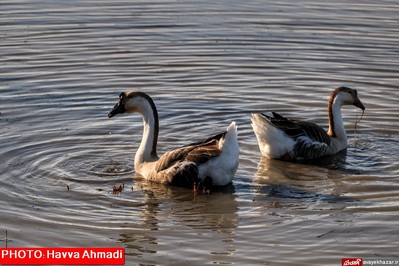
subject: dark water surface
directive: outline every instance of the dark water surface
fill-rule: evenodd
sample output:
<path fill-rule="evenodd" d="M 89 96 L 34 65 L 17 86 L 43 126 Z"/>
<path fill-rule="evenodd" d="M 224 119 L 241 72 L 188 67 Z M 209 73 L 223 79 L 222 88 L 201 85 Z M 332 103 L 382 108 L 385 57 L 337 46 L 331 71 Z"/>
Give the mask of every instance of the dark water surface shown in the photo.
<path fill-rule="evenodd" d="M 399 229 L 399 84 L 399 7 L 397 1 L 335 1 L 326 3 L 318 1 L 146 1 L 21 1 L 0 1 L 0 233 L 8 232 L 8 246 L 114 246 L 126 248 L 126 264 L 157 265 L 161 264 L 316 265 L 340 265 L 342 257 L 384 258 L 398 257 Z M 183 145 L 224 129 L 233 119 L 239 126 L 241 163 L 232 186 L 208 195 L 193 196 L 190 190 L 160 186 L 135 178 L 132 160 L 141 138 L 142 124 L 139 115 L 108 119 L 107 114 L 115 103 L 120 92 L 132 89 L 145 91 L 153 97 L 159 110 L 160 126 L 159 153 Z M 251 111 L 277 111 L 286 116 L 315 122 L 327 128 L 327 101 L 332 88 L 344 85 L 357 89 L 366 111 L 355 132 L 354 123 L 361 113 L 352 107 L 345 107 L 343 112 L 349 138 L 349 147 L 346 152 L 312 166 L 262 159 L 249 120 Z M 123 193 L 112 194 L 112 186 L 125 184 Z"/>

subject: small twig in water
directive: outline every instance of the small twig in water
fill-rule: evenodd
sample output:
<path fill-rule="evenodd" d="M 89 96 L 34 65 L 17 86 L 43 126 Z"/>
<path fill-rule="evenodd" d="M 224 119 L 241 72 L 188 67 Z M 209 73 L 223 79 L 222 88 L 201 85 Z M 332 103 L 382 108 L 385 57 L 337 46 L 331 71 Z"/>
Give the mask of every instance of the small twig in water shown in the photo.
<path fill-rule="evenodd" d="M 358 111 L 356 114 L 356 118 L 354 131 L 355 137 L 355 143 L 357 143 L 357 127 L 358 121 L 359 123 L 362 118 L 363 118 L 364 112 L 364 110 L 362 110 L 362 114 L 359 120 L 358 117 Z"/>
<path fill-rule="evenodd" d="M 324 233 L 317 236 L 318 238 L 322 237 L 326 235 L 334 232 L 334 230 L 329 230 L 329 231 Z"/>
<path fill-rule="evenodd" d="M 5 230 L 5 234 L 3 239 L 0 241 L 5 241 L 5 248 L 9 247 L 8 246 L 8 232 L 9 231 Z"/>

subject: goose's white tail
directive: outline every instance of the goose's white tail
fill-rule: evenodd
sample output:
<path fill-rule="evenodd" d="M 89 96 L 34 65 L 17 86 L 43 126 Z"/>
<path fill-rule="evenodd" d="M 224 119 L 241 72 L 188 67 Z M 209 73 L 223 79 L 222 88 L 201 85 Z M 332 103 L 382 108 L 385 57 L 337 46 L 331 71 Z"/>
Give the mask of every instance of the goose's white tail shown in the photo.
<path fill-rule="evenodd" d="M 252 124 L 253 129 L 258 141 L 259 147 L 262 155 L 269 158 L 279 158 L 284 155 L 291 152 L 295 144 L 294 140 L 288 137 L 283 131 L 279 130 L 269 123 L 263 115 L 258 113 L 253 113 L 251 118 Z"/>
<path fill-rule="evenodd" d="M 236 123 L 234 121 L 227 127 L 227 131 L 226 134 L 224 138 L 224 141 L 219 144 L 220 146 L 218 147 L 222 149 L 222 153 L 227 153 L 225 154 L 231 153 L 236 154 L 239 150 L 238 140 L 237 135 L 238 137 L 237 127 Z"/>

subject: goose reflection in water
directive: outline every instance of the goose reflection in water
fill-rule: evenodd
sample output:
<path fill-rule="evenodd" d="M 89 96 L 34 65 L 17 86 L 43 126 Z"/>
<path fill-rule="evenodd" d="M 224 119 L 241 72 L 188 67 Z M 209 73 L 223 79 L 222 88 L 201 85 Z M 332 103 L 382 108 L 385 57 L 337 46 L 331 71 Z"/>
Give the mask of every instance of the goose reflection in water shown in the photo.
<path fill-rule="evenodd" d="M 346 151 L 343 151 L 338 154 L 333 156 L 327 157 L 322 160 L 312 161 L 312 164 L 299 164 L 275 160 L 271 160 L 267 158 L 262 157 L 258 165 L 258 170 L 254 179 L 255 189 L 260 197 L 266 195 L 277 201 L 293 200 L 297 201 L 318 201 L 330 203 L 338 203 L 355 200 L 348 197 L 339 195 L 343 192 L 340 189 L 342 181 L 340 177 L 344 176 L 349 171 L 344 168 L 346 157 Z"/>
<path fill-rule="evenodd" d="M 126 249 L 126 256 L 144 259 L 146 263 L 159 263 L 159 257 L 160 250 L 167 252 L 169 250 L 175 254 L 179 249 L 179 256 L 184 256 L 186 251 L 188 256 L 192 256 L 193 251 L 201 253 L 205 256 L 210 256 L 211 260 L 219 261 L 219 256 L 230 255 L 235 251 L 234 242 L 235 233 L 238 223 L 238 205 L 233 185 L 223 187 L 209 195 L 205 194 L 194 195 L 192 191 L 180 187 L 168 186 L 146 180 L 137 175 L 134 179 L 133 191 L 136 199 L 140 203 L 132 216 L 132 222 L 125 225 L 122 230 L 119 241 L 124 242 Z M 209 246 L 209 240 L 214 244 Z M 183 244 L 182 239 L 187 239 Z M 203 247 L 198 249 L 198 245 Z"/>

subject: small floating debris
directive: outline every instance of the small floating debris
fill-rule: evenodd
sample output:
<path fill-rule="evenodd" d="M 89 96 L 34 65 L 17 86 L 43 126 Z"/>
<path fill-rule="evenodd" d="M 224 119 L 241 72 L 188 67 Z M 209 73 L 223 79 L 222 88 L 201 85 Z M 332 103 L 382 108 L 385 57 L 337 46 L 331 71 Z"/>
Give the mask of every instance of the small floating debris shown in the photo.
<path fill-rule="evenodd" d="M 108 167 L 105 171 L 105 172 L 110 173 L 114 173 L 118 172 L 118 168 L 117 170 L 116 166 L 112 166 Z"/>
<path fill-rule="evenodd" d="M 70 189 L 69 185 L 67 185 L 67 191 L 71 190 Z"/>
<path fill-rule="evenodd" d="M 113 186 L 113 193 L 121 193 L 122 192 L 124 188 L 124 183 L 123 185 L 115 186 Z"/>
<path fill-rule="evenodd" d="M 281 206 L 279 202 L 275 201 L 274 201 L 271 206 L 273 208 L 280 208 Z"/>

